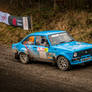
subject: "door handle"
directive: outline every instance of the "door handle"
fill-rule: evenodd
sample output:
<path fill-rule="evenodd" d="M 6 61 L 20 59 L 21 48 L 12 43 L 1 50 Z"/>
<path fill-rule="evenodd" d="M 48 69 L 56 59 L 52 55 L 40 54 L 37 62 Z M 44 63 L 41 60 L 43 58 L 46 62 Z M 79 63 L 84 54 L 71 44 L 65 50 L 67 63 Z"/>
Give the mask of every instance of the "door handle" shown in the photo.
<path fill-rule="evenodd" d="M 33 48 L 38 48 L 36 47 L 35 47 Z"/>

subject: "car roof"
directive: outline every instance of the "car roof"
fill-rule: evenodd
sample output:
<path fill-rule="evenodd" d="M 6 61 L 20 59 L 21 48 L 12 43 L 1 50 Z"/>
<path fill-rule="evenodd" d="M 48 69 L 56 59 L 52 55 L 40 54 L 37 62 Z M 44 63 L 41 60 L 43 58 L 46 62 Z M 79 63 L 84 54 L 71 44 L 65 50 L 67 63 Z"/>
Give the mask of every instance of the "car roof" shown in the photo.
<path fill-rule="evenodd" d="M 67 31 L 55 30 L 49 30 L 47 31 L 42 31 L 29 34 L 30 36 L 33 35 L 37 36 L 35 35 L 40 36 L 38 35 L 45 36 L 55 34 L 59 33 L 63 32 L 62 33 Z"/>

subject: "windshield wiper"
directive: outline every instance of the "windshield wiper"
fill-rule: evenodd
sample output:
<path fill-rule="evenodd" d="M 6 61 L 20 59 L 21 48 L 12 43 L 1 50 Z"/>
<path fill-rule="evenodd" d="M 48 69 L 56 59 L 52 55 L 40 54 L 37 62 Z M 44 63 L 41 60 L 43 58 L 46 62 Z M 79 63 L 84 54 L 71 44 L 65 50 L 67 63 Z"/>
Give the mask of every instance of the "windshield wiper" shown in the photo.
<path fill-rule="evenodd" d="M 59 42 L 61 43 L 65 43 L 65 41 L 61 41 L 63 42 Z"/>

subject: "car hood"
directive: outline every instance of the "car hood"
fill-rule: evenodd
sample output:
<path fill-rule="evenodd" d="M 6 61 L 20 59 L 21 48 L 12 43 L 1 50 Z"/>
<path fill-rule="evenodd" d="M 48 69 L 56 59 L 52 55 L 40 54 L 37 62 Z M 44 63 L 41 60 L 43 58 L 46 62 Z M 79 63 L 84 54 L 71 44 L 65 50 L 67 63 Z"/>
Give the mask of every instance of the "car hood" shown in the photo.
<path fill-rule="evenodd" d="M 82 42 L 72 41 L 73 42 L 68 42 L 64 43 L 54 46 L 54 48 L 67 50 L 70 51 L 74 52 L 78 51 L 92 48 L 92 44 L 90 44 Z"/>

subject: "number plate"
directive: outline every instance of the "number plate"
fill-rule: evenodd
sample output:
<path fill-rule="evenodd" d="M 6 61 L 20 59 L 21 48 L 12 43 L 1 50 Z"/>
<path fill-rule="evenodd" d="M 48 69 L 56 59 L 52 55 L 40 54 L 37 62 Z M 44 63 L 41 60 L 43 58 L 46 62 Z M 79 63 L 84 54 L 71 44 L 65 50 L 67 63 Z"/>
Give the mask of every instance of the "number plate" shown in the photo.
<path fill-rule="evenodd" d="M 82 61 L 86 61 L 92 59 L 89 57 L 87 58 L 80 60 Z"/>

